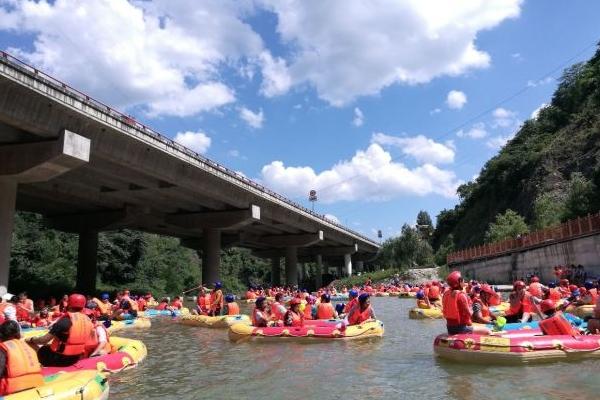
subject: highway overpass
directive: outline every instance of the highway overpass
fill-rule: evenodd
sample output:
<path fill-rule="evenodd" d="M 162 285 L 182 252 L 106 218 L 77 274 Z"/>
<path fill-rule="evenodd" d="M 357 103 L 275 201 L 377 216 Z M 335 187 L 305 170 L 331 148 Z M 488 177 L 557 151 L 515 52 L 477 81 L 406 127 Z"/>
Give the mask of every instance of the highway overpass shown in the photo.
<path fill-rule="evenodd" d="M 379 248 L 378 243 L 303 207 L 235 172 L 190 150 L 133 119 L 4 53 L 0 53 L 0 291 L 6 290 L 8 283 L 11 239 L 15 209 L 41 213 L 53 228 L 79 234 L 77 287 L 87 292 L 95 289 L 97 271 L 96 262 L 98 232 L 125 228 L 178 237 L 183 245 L 201 251 L 203 281 L 209 283 L 219 279 L 220 249 L 226 246 L 238 246 L 252 249 L 255 255 L 271 259 L 273 283 L 283 283 L 280 259 L 285 258 L 284 278 L 286 283 L 294 285 L 298 282 L 298 262 L 336 263 L 344 266 L 347 274 L 352 274 L 352 262 L 359 266 L 374 256 Z"/>

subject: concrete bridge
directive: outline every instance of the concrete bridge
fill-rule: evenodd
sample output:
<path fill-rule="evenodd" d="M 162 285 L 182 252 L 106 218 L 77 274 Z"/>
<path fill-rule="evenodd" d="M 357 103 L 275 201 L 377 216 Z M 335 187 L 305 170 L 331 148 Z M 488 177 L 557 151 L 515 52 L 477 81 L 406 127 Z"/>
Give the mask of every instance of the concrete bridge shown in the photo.
<path fill-rule="evenodd" d="M 280 259 L 285 257 L 284 282 L 295 286 L 298 281 L 298 263 L 312 261 L 321 267 L 324 262 L 343 266 L 346 274 L 352 274 L 352 262 L 360 269 L 363 262 L 373 258 L 379 247 L 378 243 L 319 215 L 192 151 L 136 121 L 4 53 L 0 53 L 0 291 L 5 291 L 8 285 L 10 250 L 15 209 L 42 213 L 53 228 L 79 234 L 77 287 L 87 292 L 95 289 L 97 271 L 96 262 L 98 232 L 125 228 L 178 237 L 183 245 L 201 252 L 203 282 L 212 282 L 219 279 L 220 251 L 223 246 L 249 247 L 258 256 L 272 259 L 273 284 L 283 283 Z"/>

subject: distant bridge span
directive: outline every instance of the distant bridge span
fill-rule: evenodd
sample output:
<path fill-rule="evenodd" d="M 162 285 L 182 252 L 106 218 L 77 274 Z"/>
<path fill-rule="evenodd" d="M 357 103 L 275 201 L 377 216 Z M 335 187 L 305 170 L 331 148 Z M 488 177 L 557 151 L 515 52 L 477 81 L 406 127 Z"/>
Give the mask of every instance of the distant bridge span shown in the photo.
<path fill-rule="evenodd" d="M 373 258 L 379 247 L 378 243 L 303 207 L 231 170 L 190 150 L 144 125 L 0 51 L 0 292 L 8 287 L 10 249 L 15 209 L 42 213 L 53 228 L 79 234 L 79 254 L 77 270 L 77 287 L 87 292 L 95 289 L 97 271 L 96 262 L 98 232 L 126 228 L 178 237 L 185 246 L 201 251 L 203 282 L 219 280 L 220 250 L 227 245 L 251 248 L 255 255 L 272 259 L 273 283 L 281 283 L 280 257 L 285 257 L 285 283 L 298 284 L 298 261 L 315 261 L 320 267 L 324 262 L 344 264 L 346 274 L 352 274 L 352 260 L 360 268 L 362 262 Z"/>

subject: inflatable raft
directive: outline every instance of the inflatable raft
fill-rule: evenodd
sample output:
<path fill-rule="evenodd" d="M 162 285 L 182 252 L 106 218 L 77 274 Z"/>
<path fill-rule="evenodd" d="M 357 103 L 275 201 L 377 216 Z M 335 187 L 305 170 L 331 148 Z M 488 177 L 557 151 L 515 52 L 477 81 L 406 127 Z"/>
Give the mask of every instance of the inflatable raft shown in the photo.
<path fill-rule="evenodd" d="M 112 373 L 136 367 L 147 355 L 147 351 L 146 347 L 141 341 L 127 338 L 111 337 L 110 342 L 114 349 L 113 353 L 102 356 L 82 359 L 73 365 L 66 367 L 42 367 L 42 374 L 46 376 L 52 375 L 61 372 L 72 372 L 86 370 L 108 372 Z"/>
<path fill-rule="evenodd" d="M 377 297 L 389 297 L 390 295 L 390 293 L 388 292 L 376 292 L 375 295 Z"/>
<path fill-rule="evenodd" d="M 106 329 L 111 333 L 125 329 L 140 328 L 151 328 L 151 321 L 147 318 L 139 317 L 132 320 L 115 321 L 115 320 L 111 321 L 111 325 Z"/>
<path fill-rule="evenodd" d="M 438 308 L 423 309 L 416 307 L 409 310 L 409 319 L 439 319 L 443 318 L 442 310 Z"/>
<path fill-rule="evenodd" d="M 339 329 L 339 324 L 330 324 L 318 326 L 312 326 L 308 325 L 300 327 L 256 327 L 243 324 L 235 324 L 229 328 L 229 339 L 234 342 L 238 342 L 246 340 L 290 340 L 303 341 L 326 340 L 348 340 L 365 339 L 375 337 L 382 337 L 384 333 L 384 327 L 381 321 L 370 320 L 359 325 L 349 326 L 344 330 Z"/>
<path fill-rule="evenodd" d="M 595 305 L 585 305 L 579 306 L 569 305 L 565 310 L 565 312 L 570 313 L 580 318 L 587 319 L 593 317 Z"/>
<path fill-rule="evenodd" d="M 49 376 L 44 378 L 45 384 L 39 387 L 23 391 L 2 397 L 0 395 L 0 400 L 104 400 L 108 399 L 109 389 L 109 385 L 104 375 L 94 370 L 95 371 L 82 371 L 67 373 L 61 373 Z"/>
<path fill-rule="evenodd" d="M 398 297 L 401 298 L 412 298 L 416 297 L 416 292 L 400 292 L 399 294 L 398 292 Z"/>
<path fill-rule="evenodd" d="M 239 323 L 250 325 L 250 317 L 247 315 L 221 316 L 211 317 L 203 315 L 185 315 L 180 318 L 179 322 L 184 325 L 201 327 L 214 328 L 227 328 L 234 324 Z"/>
<path fill-rule="evenodd" d="M 176 317 L 186 315 L 190 315 L 189 308 L 184 307 L 180 310 L 175 310 L 171 311 L 169 310 L 164 310 L 148 309 L 144 311 L 139 313 L 140 316 L 150 318 L 159 316 Z"/>
<path fill-rule="evenodd" d="M 436 355 L 442 358 L 458 362 L 493 364 L 523 364 L 577 360 L 591 358 L 600 358 L 600 335 L 569 336 L 565 335 L 546 335 L 534 334 L 535 331 L 530 330 L 526 331 L 515 331 L 497 336 L 486 336 L 471 334 L 448 335 L 444 334 L 437 336 L 434 342 L 434 351 Z"/>

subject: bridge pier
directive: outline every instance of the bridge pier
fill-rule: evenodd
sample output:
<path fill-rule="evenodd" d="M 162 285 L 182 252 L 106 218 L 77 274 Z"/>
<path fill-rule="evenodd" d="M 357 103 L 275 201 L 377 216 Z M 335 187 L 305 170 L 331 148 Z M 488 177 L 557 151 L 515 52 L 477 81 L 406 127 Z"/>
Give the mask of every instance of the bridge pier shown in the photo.
<path fill-rule="evenodd" d="M 297 246 L 286 246 L 285 261 L 285 271 L 286 285 L 291 286 L 298 286 L 298 265 Z"/>
<path fill-rule="evenodd" d="M 220 264 L 221 242 L 221 233 L 219 229 L 215 228 L 208 228 L 203 230 L 203 242 L 202 265 L 202 280 L 206 285 L 220 280 Z"/>
<path fill-rule="evenodd" d="M 91 230 L 79 232 L 78 255 L 78 259 L 76 281 L 76 287 L 79 292 L 87 294 L 92 294 L 96 291 L 97 268 L 98 232 Z"/>
<path fill-rule="evenodd" d="M 322 255 L 318 254 L 320 255 L 316 255 L 316 264 L 317 268 L 316 272 L 315 281 L 316 289 L 320 289 L 322 286 L 323 263 Z"/>
<path fill-rule="evenodd" d="M 281 284 L 281 272 L 280 257 L 272 257 L 271 260 L 271 282 L 273 286 L 277 286 Z"/>
<path fill-rule="evenodd" d="M 4 295 L 8 290 L 9 273 L 10 263 L 10 257 L 14 219 L 17 186 L 16 182 L 9 180 L 0 180 L 0 295 Z"/>
<path fill-rule="evenodd" d="M 350 253 L 346 253 L 345 255 L 344 253 L 344 270 L 345 276 L 349 276 L 348 277 L 352 275 L 352 262 L 351 255 Z"/>

